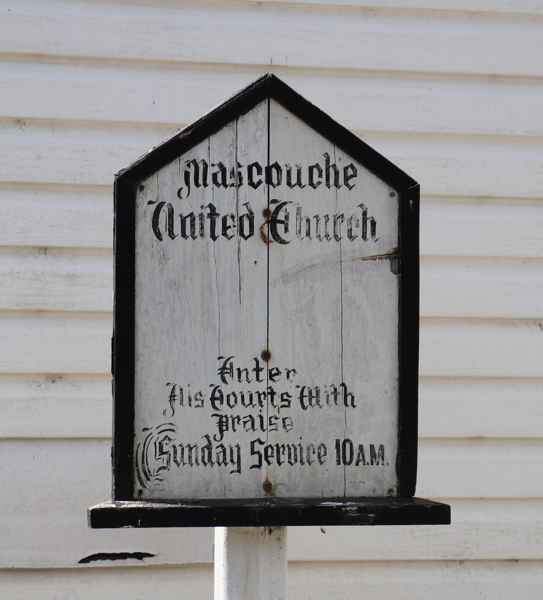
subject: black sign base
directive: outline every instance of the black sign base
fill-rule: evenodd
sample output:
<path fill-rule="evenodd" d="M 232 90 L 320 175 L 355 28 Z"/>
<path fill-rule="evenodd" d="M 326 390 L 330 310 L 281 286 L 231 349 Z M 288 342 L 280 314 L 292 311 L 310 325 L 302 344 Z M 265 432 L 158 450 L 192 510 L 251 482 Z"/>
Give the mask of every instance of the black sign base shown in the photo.
<path fill-rule="evenodd" d="M 450 525 L 450 505 L 417 498 L 368 498 L 286 499 L 271 498 L 247 500 L 198 500 L 175 503 L 159 502 L 129 501 L 108 502 L 91 507 L 88 511 L 89 524 L 90 528 L 112 528 L 135 527 L 143 528 L 166 527 L 210 527 L 223 526 L 234 527 L 340 525 Z"/>

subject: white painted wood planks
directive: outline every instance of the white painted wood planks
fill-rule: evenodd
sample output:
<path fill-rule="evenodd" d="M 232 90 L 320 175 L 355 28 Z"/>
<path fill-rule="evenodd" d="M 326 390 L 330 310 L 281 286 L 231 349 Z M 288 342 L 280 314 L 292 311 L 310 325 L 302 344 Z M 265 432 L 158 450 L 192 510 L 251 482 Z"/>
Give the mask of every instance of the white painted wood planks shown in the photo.
<path fill-rule="evenodd" d="M 444 560 L 468 558 L 475 560 L 543 559 L 540 538 L 543 529 L 542 488 L 534 498 L 517 498 L 534 493 L 529 487 L 536 480 L 543 450 L 541 443 L 477 443 L 466 446 L 460 440 L 446 449 L 438 442 L 423 447 L 424 475 L 440 501 L 450 502 L 457 517 L 448 527 L 325 527 L 326 535 L 317 527 L 291 528 L 289 543 L 291 560 L 327 561 L 390 560 Z M 156 555 L 145 559 L 148 565 L 212 562 L 212 530 L 189 529 L 181 536 L 179 530 L 136 531 L 129 529 L 108 531 L 88 530 L 85 519 L 86 506 L 109 497 L 110 445 L 109 440 L 3 440 L 0 444 L 5 476 L 10 483 L 0 494 L 4 510 L 0 518 L 6 548 L 0 555 L 0 568 L 77 568 L 79 560 L 96 553 L 144 552 Z M 500 472 L 510 477 L 509 481 L 498 481 L 485 485 Z M 448 453 L 458 456 L 458 462 L 440 460 Z M 514 497 L 492 499 L 491 495 L 497 491 Z M 474 477 L 468 477 L 467 460 L 472 460 Z M 114 562 L 89 563 L 90 566 L 115 566 Z M 58 481 L 70 482 L 59 490 Z M 486 499 L 474 499 L 484 494 Z"/>
<path fill-rule="evenodd" d="M 543 313 L 543 261 L 534 259 L 492 259 L 423 257 L 421 263 L 421 317 L 510 318 L 543 318 Z M 47 247 L 0 247 L 0 310 L 32 311 L 36 310 L 78 312 L 110 312 L 112 308 L 113 259 L 110 251 Z"/>
<path fill-rule="evenodd" d="M 420 415 L 419 422 L 419 438 L 538 438 L 541 434 L 543 419 L 543 407 L 540 400 L 543 383 L 540 379 L 506 378 L 492 379 L 456 377 L 452 378 L 422 377 L 419 386 Z M 107 375 L 29 374 L 0 375 L 0 437 L 8 438 L 110 438 L 112 429 L 111 416 L 111 377 Z"/>
<path fill-rule="evenodd" d="M 386 592 L 393 598 L 408 600 L 435 600 L 437 595 L 443 600 L 457 600 L 459 593 L 464 600 L 478 600 L 482 597 L 491 597 L 495 600 L 509 600 L 513 597 L 536 598 L 543 584 L 543 565 L 541 561 L 472 561 L 460 560 L 438 561 L 371 561 L 369 565 L 350 560 L 332 563 L 290 562 L 288 569 L 289 594 L 300 600 L 360 600 L 360 590 L 376 598 L 382 594 L 386 581 Z M 213 593 L 213 566 L 209 564 L 179 566 L 175 568 L 139 566 L 132 560 L 114 562 L 108 567 L 100 563 L 101 568 L 41 570 L 0 570 L 0 587 L 9 600 L 26 600 L 31 597 L 76 597 L 80 600 L 100 600 L 108 596 L 123 598 L 136 595 L 149 586 L 160 588 L 161 600 L 179 600 L 181 589 L 185 598 L 192 600 L 209 600 Z"/>
<path fill-rule="evenodd" d="M 23 123 L 30 119 L 135 123 L 171 124 L 172 130 L 200 118 L 203 107 L 213 107 L 262 74 L 263 67 L 252 65 L 239 66 L 234 70 L 211 64 L 179 63 L 149 64 L 143 60 L 133 62 L 93 59 L 82 68 L 78 59 L 22 57 L 6 57 L 0 63 L 0 85 L 4 91 L 2 116 L 18 119 Z M 307 68 L 292 70 L 287 67 L 266 66 L 305 97 L 318 99 L 319 107 L 351 131 L 368 132 L 450 134 L 454 135 L 539 136 L 543 133 L 543 118 L 539 110 L 543 100 L 543 91 L 537 79 L 477 76 L 459 76 L 449 79 L 438 73 L 374 73 L 361 68 L 353 71 Z"/>
<path fill-rule="evenodd" d="M 267 164 L 268 107 L 266 101 L 234 121 L 144 182 L 137 200 L 136 221 L 135 397 L 134 494 L 142 498 L 163 498 L 256 497 L 262 493 L 262 477 L 258 470 L 250 469 L 247 440 L 243 444 L 243 465 L 240 443 L 241 417 L 252 414 L 254 431 L 268 428 L 265 364 L 260 355 L 267 345 L 267 248 L 260 238 L 259 229 L 268 200 L 265 184 L 252 189 L 246 179 L 243 187 L 230 187 L 210 171 L 217 172 L 220 165 L 229 172 L 240 164 Z M 164 442 L 164 456 L 151 458 L 149 440 L 163 439 L 165 434 L 171 442 Z M 200 464 L 200 446 L 209 448 L 209 457 Z M 234 369 L 247 369 L 235 386 Z M 230 373 L 228 365 L 234 358 L 236 363 Z M 238 417 L 236 434 L 236 421 L 231 421 L 230 413 Z M 251 403 L 243 412 L 241 402 Z M 217 458 L 224 447 L 224 461 Z M 216 219 L 207 218 L 214 210 Z M 217 374 L 224 365 L 223 375 Z"/>
<path fill-rule="evenodd" d="M 265 100 L 162 168 L 141 183 L 136 202 L 135 279 L 135 382 L 134 497 L 143 499 L 263 497 L 272 490 L 277 497 L 397 496 L 399 337 L 399 280 L 397 267 L 399 239 L 399 193 L 276 102 Z"/>
<path fill-rule="evenodd" d="M 496 138 L 485 136 L 470 138 L 465 136 L 392 134 L 368 132 L 360 135 L 364 141 L 418 181 L 424 181 L 424 192 L 429 195 L 498 197 L 505 198 L 539 198 L 543 177 L 543 169 L 539 160 L 543 145 L 540 137 Z M 110 185 L 115 172 L 173 134 L 171 126 L 158 125 L 117 123 L 113 125 L 101 123 L 83 124 L 78 122 L 31 120 L 22 125 L 15 119 L 0 120 L 0 181 L 40 184 L 87 185 Z"/>
<path fill-rule="evenodd" d="M 420 375 L 436 377 L 528 377 L 539 378 L 543 376 L 543 367 L 539 358 L 543 350 L 543 340 L 539 321 L 530 319 L 447 319 L 428 318 L 421 320 L 421 356 Z M 0 326 L 3 333 L 0 339 L 0 371 L 6 373 L 53 373 L 110 374 L 111 316 L 107 313 L 70 313 L 23 311 L 2 311 L 0 315 Z"/>
<path fill-rule="evenodd" d="M 423 193 L 431 189 L 442 195 L 422 200 L 421 249 L 426 257 L 449 256 L 453 261 L 423 259 L 424 312 L 438 318 L 423 322 L 423 332 L 431 326 L 434 345 L 423 361 L 424 369 L 455 376 L 421 378 L 421 434 L 424 438 L 453 437 L 458 442 L 435 452 L 440 457 L 467 444 L 456 465 L 445 462 L 456 487 L 463 477 L 482 481 L 466 493 L 496 494 L 478 463 L 491 459 L 489 474 L 519 470 L 518 495 L 526 491 L 523 478 L 536 479 L 539 472 L 524 464 L 534 447 L 517 442 L 515 438 L 541 438 L 541 378 L 522 378 L 524 357 L 541 357 L 536 335 L 525 337 L 526 318 L 537 316 L 538 265 L 511 261 L 484 262 L 454 257 L 542 257 L 540 183 L 535 165 L 523 159 L 542 152 L 537 142 L 524 144 L 524 138 L 541 135 L 538 77 L 517 77 L 513 62 L 522 60 L 533 73 L 537 53 L 527 52 L 527 44 L 514 46 L 526 14 L 541 14 L 541 3 L 519 0 L 510 2 L 466 1 L 387 0 L 377 8 L 366 2 L 356 7 L 386 9 L 411 37 L 426 22 L 449 30 L 443 52 L 456 34 L 453 51 L 434 72 L 425 72 L 432 57 L 415 64 L 408 53 L 400 67 L 419 72 L 370 71 L 375 62 L 358 63 L 356 69 L 312 67 L 281 67 L 275 72 L 313 99 L 351 129 L 380 132 L 399 140 L 398 130 L 413 138 L 403 155 L 424 145 L 429 157 L 455 158 L 449 165 L 462 181 L 454 185 L 436 183 L 436 167 L 429 162 L 422 174 Z M 106 44 L 101 58 L 30 54 L 47 52 L 49 38 L 64 52 L 86 52 L 82 39 L 60 47 L 59 34 L 42 34 L 14 55 L 11 43 L 2 75 L 5 116 L 20 119 L 26 131 L 4 154 L 3 182 L 0 186 L 2 245 L 61 246 L 77 255 L 73 269 L 49 247 L 50 269 L 39 252 L 15 258 L 7 248 L 5 276 L 4 310 L 21 310 L 2 323 L 9 339 L 2 353 L 16 370 L 90 368 L 90 374 L 65 374 L 62 388 L 51 382 L 54 375 L 25 373 L 1 376 L 1 424 L 7 437 L 110 435 L 109 356 L 110 327 L 100 315 L 58 313 L 108 309 L 104 288 L 87 289 L 109 277 L 109 265 L 71 248 L 111 247 L 111 173 L 173 130 L 160 123 L 184 124 L 263 71 L 258 55 L 240 46 L 245 64 L 188 63 L 177 54 L 171 63 L 134 58 L 129 44 L 113 59 Z M 353 529 L 350 539 L 316 529 L 299 548 L 320 563 L 306 563 L 290 581 L 295 597 L 358 599 L 361 589 L 376 596 L 391 593 L 408 599 L 493 597 L 499 600 L 536 597 L 541 588 L 540 514 L 539 500 L 452 500 L 454 525 L 444 529 L 379 531 Z M 53 559 L 51 549 L 65 543 L 74 546 L 54 566 L 69 566 L 68 571 L 0 571 L 0 586 L 7 597 L 22 598 L 73 594 L 93 600 L 118 590 L 118 596 L 133 594 L 155 581 L 166 597 L 178 597 L 181 585 L 192 598 L 210 597 L 211 567 L 187 567 L 177 580 L 171 569 L 141 570 L 74 569 L 77 559 L 96 551 L 141 551 L 152 546 L 128 543 L 125 537 L 104 544 L 103 537 L 81 547 L 79 533 L 59 537 L 59 527 L 40 532 L 44 513 L 23 512 L 19 503 L 12 513 L 25 518 L 20 529 L 8 529 L 8 547 L 42 552 L 39 559 L 18 566 L 45 564 Z M 50 16 L 61 16 L 57 32 L 85 14 L 88 5 L 27 3 L 27 16 L 9 33 L 31 42 L 33 24 L 41 28 Z M 472 11 L 488 11 L 482 53 L 471 51 L 469 21 L 476 22 Z M 75 439 L 54 454 L 53 463 L 60 465 L 74 451 L 86 465 L 93 460 L 92 440 L 80 454 Z M 30 498 L 36 496 L 29 468 L 9 477 L 10 486 Z M 191 84 L 204 87 L 204 100 L 189 105 L 191 112 L 178 116 L 177 102 L 187 108 L 186 98 L 175 91 L 182 85 L 188 96 Z M 350 0 L 318 8 L 319 18 L 337 10 L 336 24 L 353 13 L 342 9 Z M 461 439 L 480 436 L 509 438 L 502 448 L 495 439 L 485 450 Z M 454 356 L 473 346 L 468 378 Z M 97 162 L 93 154 L 114 146 L 111 169 Z M 496 39 L 511 36 L 502 47 L 511 57 L 502 62 L 487 34 Z M 132 124 L 154 123 L 152 135 L 131 135 Z M 69 139 L 85 139 L 94 149 L 76 155 Z M 447 72 L 471 60 L 473 75 L 458 74 L 448 80 Z M 67 185 L 78 169 L 86 171 L 91 185 Z M 41 137 L 32 135 L 36 117 L 53 124 Z M 93 9 L 95 32 L 100 30 L 106 17 L 102 7 Z M 212 4 L 201 5 L 202 23 L 217 17 Z M 49 346 L 49 318 L 61 327 L 60 335 Z M 88 323 L 87 333 L 69 338 L 73 324 Z M 72 296 L 57 278 L 76 276 Z M 142 12 L 146 15 L 174 4 L 148 4 Z M 109 443 L 103 446 L 103 474 L 107 481 Z M 405 91 L 400 107 L 386 117 L 402 87 Z M 456 285 L 449 297 L 439 280 L 442 276 Z M 449 353 L 443 353 L 455 326 L 459 329 Z M 57 160 L 67 160 L 68 172 L 54 171 Z M 481 340 L 488 334 L 493 341 L 489 357 Z M 133 140 L 119 152 L 114 137 Z M 288 21 L 291 4 L 276 4 Z M 44 484 L 48 498 L 55 499 L 54 483 Z M 474 293 L 462 299 L 457 290 L 465 285 Z M 454 550 L 461 562 L 440 561 Z M 62 480 L 79 486 L 68 468 Z M 14 294 L 25 286 L 26 271 L 29 281 L 19 303 Z M 123 84 L 122 76 L 138 77 L 139 83 Z M 20 533 L 30 528 L 37 532 L 32 541 Z M 364 101 L 352 107 L 347 98 L 351 94 Z M 430 440 L 428 452 L 448 441 Z M 83 494 L 78 504 L 85 508 L 93 500 Z M 37 145 L 38 152 L 20 150 L 24 144 Z M 106 127 L 88 126 L 93 121 L 109 121 Z M 315 8 L 300 3 L 299 15 Z M 28 475 L 29 488 L 15 483 Z M 431 144 L 426 134 L 443 133 Z M 387 30 L 385 47 L 397 31 Z M 40 272 L 48 284 L 40 293 Z M 242 15 L 258 14 L 252 4 Z M 364 128 L 368 111 L 376 117 Z M 81 346 L 89 349 L 86 357 L 76 349 Z M 10 169 L 14 154 L 20 165 Z M 26 312 L 35 308 L 55 314 Z M 59 355 L 56 364 L 46 353 Z M 24 325 L 13 329 L 14 318 Z M 180 73 L 179 84 L 169 78 Z M 180 547 L 177 536 L 169 545 Z M 230 62 L 235 51 L 223 55 Z M 194 548 L 204 543 L 192 538 Z M 74 364 L 68 358 L 75 347 Z"/>
<path fill-rule="evenodd" d="M 450 256 L 543 258 L 543 242 L 539 231 L 543 228 L 543 204 L 536 199 L 528 200 L 513 197 L 500 199 L 492 198 L 429 196 L 423 194 L 421 205 L 421 255 Z M 66 247 L 77 253 L 77 248 L 112 248 L 112 216 L 113 200 L 110 186 L 83 186 L 21 184 L 0 184 L 1 246 Z"/>
<path fill-rule="evenodd" d="M 542 51 L 541 20 L 520 15 L 506 19 L 499 15 L 449 13 L 444 20 L 441 12 L 358 10 L 347 7 L 334 11 L 318 6 L 269 5 L 224 3 L 142 4 L 128 8 L 120 3 L 111 3 L 108 8 L 109 20 L 104 20 L 102 7 L 88 1 L 72 5 L 55 0 L 43 3 L 32 0 L 22 0 L 1 16 L 0 25 L 6 31 L 0 42 L 0 52 L 64 56 L 165 61 L 183 61 L 210 63 L 275 65 L 343 69 L 362 68 L 374 70 L 541 76 L 543 68 L 537 58 Z M 42 35 L 28 38 L 27 31 L 38 27 Z M 216 39 L 222 39 L 221 51 L 217 52 Z M 266 28 L 254 27 L 266 21 Z"/>

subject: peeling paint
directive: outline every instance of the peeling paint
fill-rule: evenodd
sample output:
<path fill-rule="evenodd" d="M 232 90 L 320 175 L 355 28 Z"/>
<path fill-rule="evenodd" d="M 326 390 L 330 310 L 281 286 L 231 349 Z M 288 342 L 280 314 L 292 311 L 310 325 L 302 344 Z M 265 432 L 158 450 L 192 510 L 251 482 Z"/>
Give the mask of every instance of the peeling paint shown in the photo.
<path fill-rule="evenodd" d="M 119 553 L 98 553 L 87 556 L 78 561 L 78 564 L 85 564 L 93 562 L 109 560 L 110 561 L 126 560 L 133 559 L 142 561 L 146 558 L 151 558 L 155 556 L 155 554 L 144 552 L 121 552 Z"/>

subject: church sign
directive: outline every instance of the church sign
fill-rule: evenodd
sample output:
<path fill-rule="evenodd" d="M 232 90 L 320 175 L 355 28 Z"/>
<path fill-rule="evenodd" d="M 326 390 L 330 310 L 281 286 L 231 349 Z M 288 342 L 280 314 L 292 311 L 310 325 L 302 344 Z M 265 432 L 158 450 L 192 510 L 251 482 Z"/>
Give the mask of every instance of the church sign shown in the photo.
<path fill-rule="evenodd" d="M 416 182 L 275 77 L 267 74 L 118 174 L 115 191 L 115 305 L 113 355 L 114 395 L 114 501 L 91 509 L 91 526 L 144 526 L 439 523 L 448 521 L 448 506 L 413 498 L 416 474 L 418 346 L 418 246 L 419 188 Z"/>

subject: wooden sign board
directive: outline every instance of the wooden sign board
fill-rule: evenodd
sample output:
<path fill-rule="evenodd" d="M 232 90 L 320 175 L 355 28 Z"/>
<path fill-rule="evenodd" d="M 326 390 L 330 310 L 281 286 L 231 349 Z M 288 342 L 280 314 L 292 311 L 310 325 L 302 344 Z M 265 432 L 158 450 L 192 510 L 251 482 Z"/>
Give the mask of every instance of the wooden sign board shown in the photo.
<path fill-rule="evenodd" d="M 114 463 L 114 506 L 93 509 L 95 515 L 145 512 L 148 525 L 243 525 L 365 522 L 370 514 L 404 511 L 402 520 L 444 521 L 444 506 L 413 499 L 416 471 L 418 348 L 418 184 L 273 76 L 265 76 L 122 172 L 116 180 L 114 385 L 115 399 Z"/>

